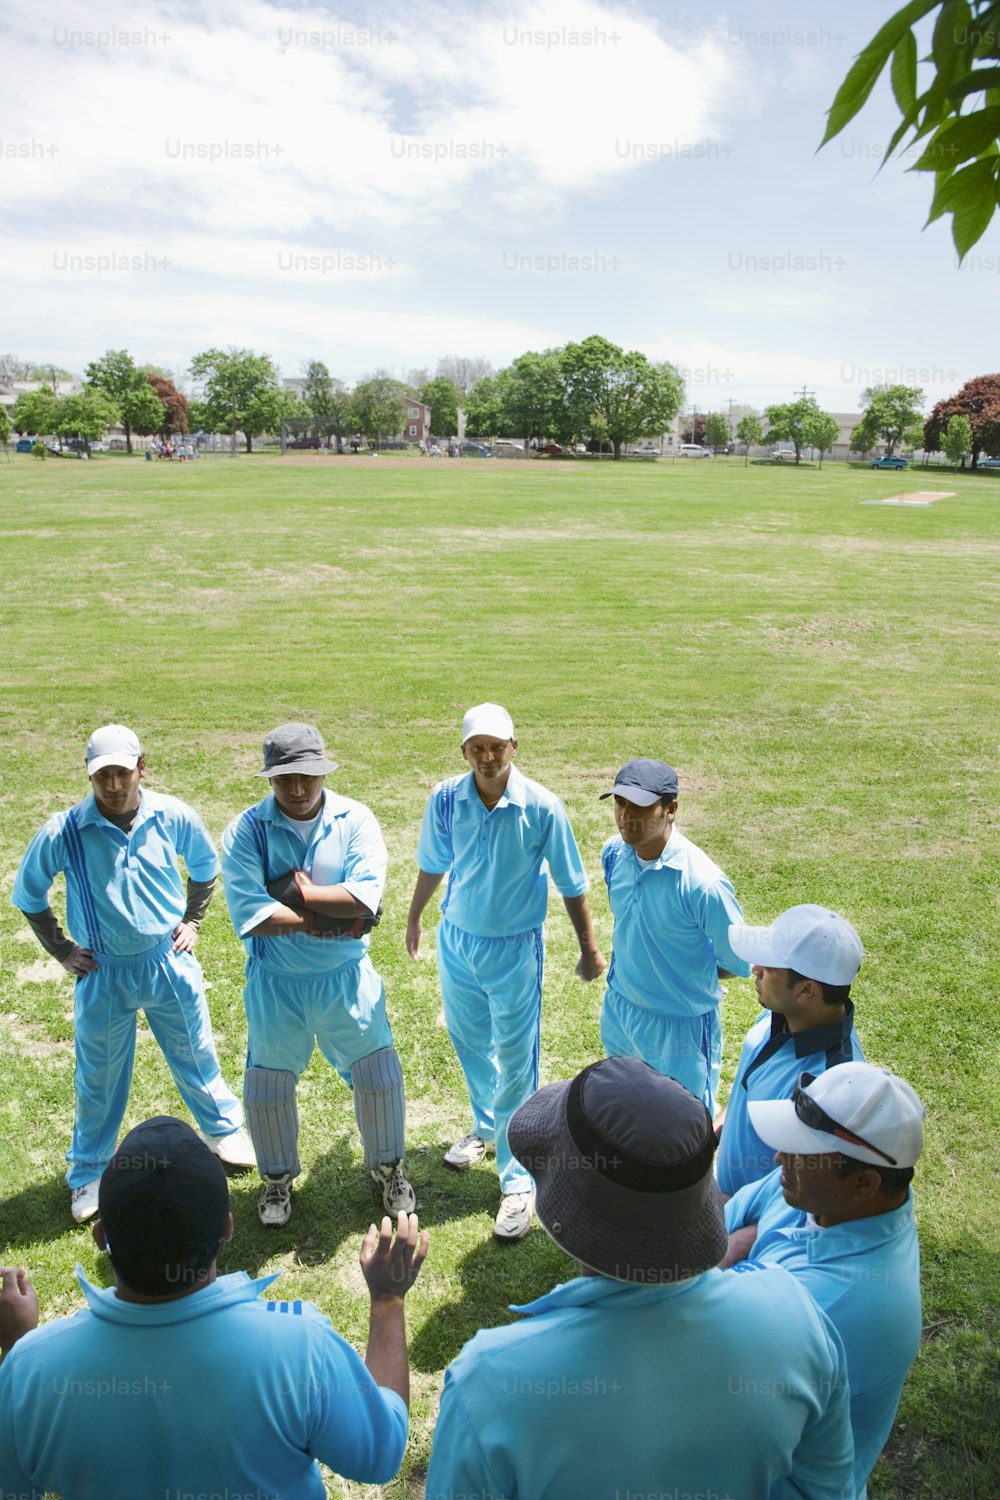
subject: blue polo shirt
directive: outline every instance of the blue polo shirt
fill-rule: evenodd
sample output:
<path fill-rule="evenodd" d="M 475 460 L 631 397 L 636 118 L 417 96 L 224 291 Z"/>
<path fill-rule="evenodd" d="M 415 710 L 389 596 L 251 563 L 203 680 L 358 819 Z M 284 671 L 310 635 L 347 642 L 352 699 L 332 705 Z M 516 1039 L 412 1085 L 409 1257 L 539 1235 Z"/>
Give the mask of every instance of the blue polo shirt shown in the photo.
<path fill-rule="evenodd" d="M 183 919 L 187 898 L 177 858 L 182 857 L 192 879 L 206 882 L 220 871 L 214 844 L 197 813 L 179 799 L 142 788 L 134 821 L 127 835 L 100 812 L 93 793 L 70 810 L 51 817 L 31 841 L 16 876 L 12 901 L 21 911 L 40 912 L 48 906 L 52 882 L 61 871 L 66 877 L 67 928 L 74 941 L 99 955 L 132 956 L 154 949 Z"/>
<path fill-rule="evenodd" d="M 34 1500 L 53 1490 L 68 1500 L 123 1500 L 177 1494 L 280 1497 L 284 1500 L 324 1500 L 326 1492 L 317 1459 L 347 1478 L 366 1483 L 387 1482 L 400 1467 L 408 1432 L 407 1408 L 398 1393 L 376 1386 L 361 1359 L 312 1305 L 302 1302 L 267 1303 L 258 1296 L 276 1277 L 251 1280 L 242 1272 L 224 1276 L 206 1288 L 174 1302 L 148 1305 L 119 1301 L 113 1288 L 98 1291 L 76 1268 L 88 1307 L 72 1316 L 57 1318 L 19 1340 L 0 1367 L 0 1489 Z"/>
<path fill-rule="evenodd" d="M 747 1224 L 758 1224 L 757 1239 L 747 1259 L 735 1269 L 782 1269 L 793 1275 L 822 1308 L 840 1335 L 846 1351 L 851 1397 L 851 1423 L 854 1437 L 856 1493 L 863 1497 L 868 1478 L 888 1437 L 908 1372 L 918 1352 L 922 1325 L 919 1249 L 911 1191 L 902 1207 L 887 1213 L 821 1229 L 807 1214 L 785 1203 L 778 1168 L 761 1181 L 745 1187 L 725 1205 L 726 1227 L 730 1232 Z"/>
<path fill-rule="evenodd" d="M 616 835 L 602 850 L 602 861 L 614 923 L 608 986 L 634 1004 L 668 1015 L 694 1018 L 716 1008 L 722 999 L 718 967 L 746 978 L 751 968 L 729 947 L 728 926 L 745 921 L 729 879 L 702 850 L 673 827 L 662 853 L 653 864 L 643 868 L 633 848 Z"/>
<path fill-rule="evenodd" d="M 746 1035 L 727 1105 L 716 1163 L 719 1187 L 727 1196 L 769 1174 L 774 1166 L 774 1151 L 757 1134 L 749 1118 L 748 1101 L 789 1099 L 803 1071 L 817 1076 L 839 1063 L 865 1060 L 854 1025 L 854 1004 L 848 1001 L 845 1016 L 825 1026 L 791 1033 L 784 1016 L 766 1011 Z"/>
<path fill-rule="evenodd" d="M 852 1451 L 843 1348 L 829 1323 L 792 1278 L 732 1277 L 714 1270 L 674 1285 L 628 1285 L 602 1277 L 577 1277 L 522 1309 L 527 1321 L 477 1333 L 447 1370 L 426 1484 L 426 1500 L 489 1496 L 536 1500 L 622 1500 L 622 1495 L 662 1495 L 666 1480 L 671 1495 L 731 1496 L 732 1500 L 797 1499 L 845 1500 L 851 1495 Z"/>
<path fill-rule="evenodd" d="M 512 764 L 503 796 L 494 809 L 488 813 L 478 794 L 473 772 L 440 783 L 430 793 L 418 842 L 417 863 L 423 872 L 449 876 L 440 910 L 449 922 L 469 933 L 490 937 L 513 936 L 541 926 L 546 916 L 549 872 L 561 896 L 574 898 L 587 892 L 588 882 L 569 821 L 560 799 L 537 783 L 523 776 Z"/>
<path fill-rule="evenodd" d="M 319 816 L 304 835 L 281 812 L 273 794 L 232 820 L 222 839 L 222 866 L 226 899 L 234 927 L 250 955 L 271 968 L 294 974 L 326 973 L 366 954 L 370 937 L 331 939 L 295 932 L 281 937 L 253 936 L 251 930 L 282 906 L 267 891 L 265 881 L 298 868 L 306 872 L 317 885 L 343 885 L 351 895 L 375 913 L 382 896 L 389 859 L 377 820 L 367 806 L 324 789 Z"/>

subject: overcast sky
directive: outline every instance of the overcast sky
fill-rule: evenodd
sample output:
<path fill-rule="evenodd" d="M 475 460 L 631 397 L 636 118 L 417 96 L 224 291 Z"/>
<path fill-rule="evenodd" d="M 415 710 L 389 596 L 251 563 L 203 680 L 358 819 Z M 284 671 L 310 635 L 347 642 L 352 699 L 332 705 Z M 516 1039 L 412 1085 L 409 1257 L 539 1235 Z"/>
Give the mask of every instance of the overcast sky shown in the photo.
<path fill-rule="evenodd" d="M 783 401 L 804 384 L 827 410 L 854 411 L 864 385 L 883 379 L 924 386 L 931 402 L 996 366 L 1000 231 L 993 225 L 959 271 L 945 219 L 923 231 L 932 180 L 892 162 L 874 177 L 896 117 L 886 84 L 845 134 L 816 155 L 830 101 L 852 58 L 896 5 L 733 0 L 729 6 L 541 0 L 510 4 L 278 5 L 257 0 L 122 4 L 115 0 L 43 0 L 1 20 L 6 101 L 2 141 L 4 349 L 78 370 L 109 347 L 184 374 L 193 353 L 219 343 L 268 352 L 288 377 L 317 357 L 349 384 L 381 366 L 400 377 L 445 355 L 483 355 L 499 366 L 521 353 L 597 333 L 683 368 L 689 407 Z"/>

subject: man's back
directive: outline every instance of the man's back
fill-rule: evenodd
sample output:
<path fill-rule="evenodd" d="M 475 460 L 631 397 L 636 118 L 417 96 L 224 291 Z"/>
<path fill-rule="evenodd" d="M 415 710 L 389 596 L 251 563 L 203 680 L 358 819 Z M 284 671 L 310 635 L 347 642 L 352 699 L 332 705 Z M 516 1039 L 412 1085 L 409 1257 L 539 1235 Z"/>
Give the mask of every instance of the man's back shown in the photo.
<path fill-rule="evenodd" d="M 734 1277 L 711 1271 L 671 1286 L 626 1285 L 601 1277 L 577 1277 L 531 1305 L 532 1320 L 478 1334 L 448 1370 L 427 1484 L 427 1500 L 456 1493 L 486 1493 L 518 1500 L 615 1500 L 631 1493 L 728 1494 L 732 1500 L 760 1500 L 777 1481 L 774 1497 L 810 1495 L 810 1500 L 845 1500 L 851 1494 L 852 1453 L 843 1351 L 834 1332 L 792 1278 Z"/>
<path fill-rule="evenodd" d="M 284 1500 L 324 1500 L 325 1488 L 313 1455 L 347 1477 L 382 1483 L 398 1471 L 407 1439 L 406 1405 L 396 1393 L 377 1387 L 360 1358 L 309 1303 L 266 1303 L 257 1295 L 274 1277 L 255 1282 L 241 1273 L 225 1276 L 191 1296 L 153 1305 L 122 1301 L 113 1292 L 84 1287 L 90 1309 L 72 1318 L 54 1320 L 20 1340 L 0 1367 L 0 1470 L 4 1489 L 31 1495 L 54 1489 L 67 1500 L 128 1500 L 171 1492 L 281 1495 Z"/>

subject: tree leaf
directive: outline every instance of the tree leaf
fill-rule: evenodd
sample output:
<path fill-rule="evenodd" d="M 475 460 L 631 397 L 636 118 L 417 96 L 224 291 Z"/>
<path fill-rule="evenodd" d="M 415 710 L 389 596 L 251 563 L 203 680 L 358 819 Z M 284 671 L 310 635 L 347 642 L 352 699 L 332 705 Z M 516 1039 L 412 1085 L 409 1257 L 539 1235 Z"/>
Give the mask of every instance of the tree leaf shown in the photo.
<path fill-rule="evenodd" d="M 952 225 L 952 237 L 960 261 L 986 230 L 996 208 L 996 198 L 991 184 L 981 190 L 964 194 L 961 203 L 954 209 Z"/>
<path fill-rule="evenodd" d="M 967 48 L 971 51 L 970 29 L 971 15 L 966 0 L 947 0 L 942 6 L 933 31 L 931 55 L 938 77 L 948 83 L 954 76 L 962 53 Z"/>
<path fill-rule="evenodd" d="M 828 123 L 820 148 L 837 135 L 863 106 L 875 85 L 890 55 L 914 23 L 935 8 L 939 0 L 913 0 L 888 20 L 868 45 L 858 56 L 838 90 L 828 114 Z"/>
<path fill-rule="evenodd" d="M 892 52 L 891 79 L 893 92 L 901 112 L 905 117 L 914 108 L 916 101 L 917 53 L 916 41 L 912 30 L 908 30 Z"/>
<path fill-rule="evenodd" d="M 913 166 L 912 171 L 939 171 L 957 167 L 961 162 L 979 155 L 1000 136 L 1000 107 L 982 109 L 961 117 L 944 127 Z"/>
<path fill-rule="evenodd" d="M 949 99 L 959 99 L 975 93 L 1000 87 L 1000 67 L 974 69 L 963 78 L 949 86 L 946 91 Z"/>
<path fill-rule="evenodd" d="M 954 211 L 967 195 L 976 198 L 984 194 L 992 201 L 994 194 L 994 180 L 996 173 L 997 160 L 994 155 L 966 165 L 956 172 L 941 176 L 937 185 L 927 223 L 931 223 L 948 211 Z"/>

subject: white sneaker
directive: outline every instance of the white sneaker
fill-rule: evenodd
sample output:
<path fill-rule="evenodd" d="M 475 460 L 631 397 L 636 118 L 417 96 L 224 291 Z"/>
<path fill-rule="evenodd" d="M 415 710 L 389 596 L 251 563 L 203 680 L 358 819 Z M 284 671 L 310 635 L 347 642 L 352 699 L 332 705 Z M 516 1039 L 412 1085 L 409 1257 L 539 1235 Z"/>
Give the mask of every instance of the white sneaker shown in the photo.
<path fill-rule="evenodd" d="M 394 1163 L 386 1163 L 370 1171 L 371 1179 L 381 1188 L 383 1205 L 387 1213 L 394 1214 L 400 1212 L 412 1213 L 415 1209 L 416 1203 L 414 1190 L 405 1175 L 403 1159 L 399 1159 Z"/>
<path fill-rule="evenodd" d="M 253 1146 L 244 1129 L 240 1128 L 230 1133 L 220 1136 L 209 1136 L 201 1133 L 200 1138 L 219 1159 L 226 1166 L 239 1170 L 251 1170 L 256 1168 L 257 1164 Z"/>
<path fill-rule="evenodd" d="M 488 1154 L 495 1154 L 496 1148 L 494 1140 L 486 1141 L 474 1132 L 470 1132 L 451 1146 L 442 1159 L 444 1164 L 454 1170 L 463 1171 L 482 1160 Z"/>
<path fill-rule="evenodd" d="M 291 1177 L 289 1173 L 278 1177 L 264 1177 L 261 1191 L 258 1200 L 258 1215 L 261 1223 L 266 1227 L 281 1227 L 288 1223 L 291 1213 Z"/>
<path fill-rule="evenodd" d="M 528 1193 L 507 1193 L 502 1196 L 500 1208 L 496 1217 L 494 1229 L 495 1237 L 507 1240 L 519 1239 L 529 1231 L 534 1210 L 535 1194 L 533 1189 Z"/>
<path fill-rule="evenodd" d="M 93 1217 L 98 1211 L 98 1202 L 100 1179 L 95 1179 L 87 1184 L 71 1189 L 71 1212 L 75 1222 L 82 1223 Z"/>

